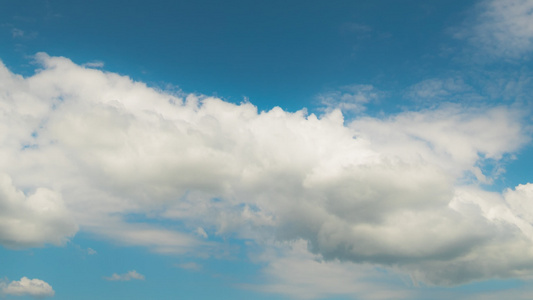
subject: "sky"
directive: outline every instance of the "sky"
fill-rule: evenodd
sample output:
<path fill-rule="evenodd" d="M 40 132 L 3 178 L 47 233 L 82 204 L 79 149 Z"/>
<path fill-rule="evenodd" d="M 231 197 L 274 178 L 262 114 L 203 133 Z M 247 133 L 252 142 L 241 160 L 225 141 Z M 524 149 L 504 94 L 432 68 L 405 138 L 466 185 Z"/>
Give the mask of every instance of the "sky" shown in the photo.
<path fill-rule="evenodd" d="M 425 0 L 327 1 L 157 1 L 0 0 L 0 298 L 9 300 L 42 299 L 373 299 L 530 299 L 533 289 L 533 62 L 533 0 L 429 1 Z"/>

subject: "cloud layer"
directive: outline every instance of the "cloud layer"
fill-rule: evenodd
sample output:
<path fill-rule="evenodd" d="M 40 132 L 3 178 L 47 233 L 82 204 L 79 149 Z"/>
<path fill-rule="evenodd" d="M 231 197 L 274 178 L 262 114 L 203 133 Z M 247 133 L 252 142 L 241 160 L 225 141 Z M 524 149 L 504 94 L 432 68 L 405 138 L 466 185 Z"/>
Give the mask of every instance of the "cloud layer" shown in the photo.
<path fill-rule="evenodd" d="M 159 253 L 193 252 L 205 256 L 217 251 L 220 245 L 208 239 L 213 236 L 252 240 L 261 245 L 272 243 L 304 243 L 305 261 L 324 260 L 319 267 L 342 277 L 347 272 L 341 262 L 384 267 L 399 273 L 409 274 L 413 280 L 440 285 L 447 285 L 498 277 L 526 277 L 533 274 L 532 229 L 533 217 L 523 211 L 531 201 L 533 185 L 525 183 L 502 194 L 483 190 L 479 183 L 489 183 L 499 172 L 489 172 L 481 167 L 486 161 L 496 164 L 528 142 L 522 112 L 505 106 L 472 108 L 456 105 L 442 105 L 433 109 L 402 113 L 385 118 L 357 118 L 346 125 L 339 109 L 329 109 L 323 116 L 309 115 L 304 111 L 286 112 L 279 108 L 260 113 L 251 103 L 234 104 L 215 98 L 189 94 L 184 98 L 150 88 L 127 77 L 77 65 L 65 58 L 40 53 L 35 57 L 42 67 L 34 76 L 23 78 L 0 65 L 0 166 L 4 174 L 0 178 L 0 244 L 15 248 L 39 246 L 47 243 L 60 244 L 82 229 L 127 245 L 144 245 Z M 269 260 L 268 274 L 284 277 L 279 262 L 294 258 L 297 265 L 302 259 L 290 254 Z M 166 229 L 155 221 L 162 219 L 181 223 L 180 231 Z M 110 280 L 138 277 L 114 274 Z M 278 285 L 273 290 L 286 291 L 286 284 Z M 371 88 L 364 86 L 357 91 L 372 92 Z"/>

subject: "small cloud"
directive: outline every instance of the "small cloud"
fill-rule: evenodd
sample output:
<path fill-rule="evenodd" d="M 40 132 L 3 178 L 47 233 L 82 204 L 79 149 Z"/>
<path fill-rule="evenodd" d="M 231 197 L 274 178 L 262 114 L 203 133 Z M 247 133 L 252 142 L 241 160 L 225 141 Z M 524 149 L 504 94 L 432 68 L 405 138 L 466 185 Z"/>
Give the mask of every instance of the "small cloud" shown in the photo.
<path fill-rule="evenodd" d="M 193 262 L 188 262 L 190 263 L 177 264 L 176 267 L 186 270 L 196 271 L 200 271 L 202 268 L 202 266 L 198 264 Z"/>
<path fill-rule="evenodd" d="M 24 39 L 28 40 L 29 39 L 33 39 L 37 37 L 37 32 L 27 32 L 23 30 L 16 28 L 12 28 L 11 31 L 12 37 L 15 38 Z"/>
<path fill-rule="evenodd" d="M 20 37 L 24 37 L 25 32 L 22 30 L 17 28 L 13 28 L 11 31 L 12 35 L 13 38 Z"/>
<path fill-rule="evenodd" d="M 0 282 L 0 288 L 1 294 L 5 295 L 24 296 L 30 296 L 38 298 L 45 297 L 49 297 L 54 296 L 55 292 L 51 286 L 43 280 L 37 279 L 30 279 L 26 277 L 22 277 L 19 281 L 13 281 L 8 284 Z"/>
<path fill-rule="evenodd" d="M 90 68 L 103 68 L 104 66 L 104 62 L 100 61 L 92 61 L 84 64 L 82 66 Z"/>
<path fill-rule="evenodd" d="M 208 234 L 206 232 L 202 227 L 198 227 L 196 230 L 197 235 L 198 235 L 204 238 L 208 238 Z"/>
<path fill-rule="evenodd" d="M 111 276 L 109 277 L 105 277 L 103 278 L 109 281 L 129 281 L 134 279 L 139 280 L 144 280 L 145 278 L 145 276 L 141 274 L 134 270 L 133 270 L 123 274 L 119 274 L 115 273 Z"/>
<path fill-rule="evenodd" d="M 81 254 L 84 259 L 85 257 L 85 255 L 93 255 L 97 254 L 97 251 L 91 248 L 84 248 L 77 244 L 71 242 L 72 246 L 77 250 L 79 254 Z"/>

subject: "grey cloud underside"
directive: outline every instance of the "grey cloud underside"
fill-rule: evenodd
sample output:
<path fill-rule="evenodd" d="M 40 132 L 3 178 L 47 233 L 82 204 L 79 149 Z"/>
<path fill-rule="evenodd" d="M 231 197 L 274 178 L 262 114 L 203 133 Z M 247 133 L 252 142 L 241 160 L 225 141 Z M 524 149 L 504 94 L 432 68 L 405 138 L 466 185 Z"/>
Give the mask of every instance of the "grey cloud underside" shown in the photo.
<path fill-rule="evenodd" d="M 533 274 L 532 217 L 520 211 L 531 204 L 533 185 L 527 184 L 502 194 L 483 191 L 476 185 L 491 178 L 476 166 L 484 159 L 498 160 L 518 149 L 528 140 L 521 125 L 521 113 L 506 107 L 469 108 L 451 105 L 417 112 L 406 112 L 386 119 L 358 118 L 346 126 L 339 109 L 318 117 L 301 112 L 290 113 L 277 108 L 261 113 L 250 102 L 237 105 L 213 98 L 190 95 L 185 99 L 149 88 L 126 77 L 76 65 L 67 59 L 37 54 L 43 69 L 27 79 L 14 74 L 2 66 L 0 70 L 0 164 L 2 172 L 0 205 L 15 213 L 0 212 L 0 242 L 7 247 L 31 247 L 48 243 L 61 244 L 80 228 L 129 245 L 145 245 L 160 253 L 181 253 L 204 249 L 207 256 L 217 244 L 204 239 L 213 234 L 264 241 L 274 238 L 279 241 L 306 240 L 311 251 L 329 261 L 338 260 L 387 266 L 409 274 L 418 281 L 447 285 L 494 277 L 523 277 Z M 186 225 L 181 233 L 156 225 L 127 222 L 127 216 L 132 214 L 178 221 Z M 205 229 L 201 237 L 197 233 L 199 228 Z"/>

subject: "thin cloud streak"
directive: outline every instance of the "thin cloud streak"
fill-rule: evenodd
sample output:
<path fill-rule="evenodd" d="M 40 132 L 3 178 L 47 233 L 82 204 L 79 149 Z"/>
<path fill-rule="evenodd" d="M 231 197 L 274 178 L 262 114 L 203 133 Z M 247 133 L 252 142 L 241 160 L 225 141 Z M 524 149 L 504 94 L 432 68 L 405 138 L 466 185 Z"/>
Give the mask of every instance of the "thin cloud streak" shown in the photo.
<path fill-rule="evenodd" d="M 115 273 L 113 274 L 109 277 L 105 277 L 103 278 L 109 281 L 122 281 L 141 280 L 145 280 L 145 276 L 141 274 L 134 270 L 132 270 L 128 272 L 123 274 L 119 274 Z"/>

